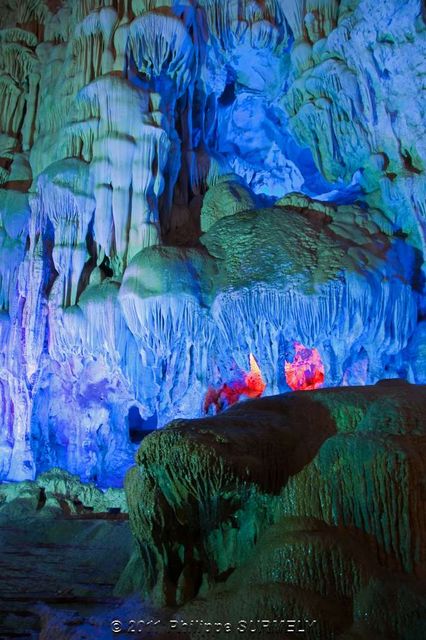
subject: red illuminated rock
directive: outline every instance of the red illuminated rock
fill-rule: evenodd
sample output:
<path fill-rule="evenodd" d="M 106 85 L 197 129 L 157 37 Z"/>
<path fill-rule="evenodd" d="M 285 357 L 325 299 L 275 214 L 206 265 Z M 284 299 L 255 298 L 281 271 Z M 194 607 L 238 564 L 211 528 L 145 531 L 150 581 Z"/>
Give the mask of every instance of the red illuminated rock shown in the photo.
<path fill-rule="evenodd" d="M 204 404 L 204 412 L 208 413 L 211 406 L 213 406 L 217 414 L 224 409 L 237 403 L 242 398 L 251 399 L 261 397 L 266 387 L 266 384 L 263 379 L 261 371 L 252 353 L 249 357 L 250 365 L 250 372 L 242 374 L 241 379 L 234 379 L 228 383 L 224 383 L 219 389 L 209 388 L 205 397 Z"/>
<path fill-rule="evenodd" d="M 285 362 L 285 374 L 287 383 L 290 388 L 295 391 L 300 390 L 314 390 L 319 388 L 323 385 L 325 376 L 324 371 L 324 366 L 322 362 L 321 357 L 317 349 L 310 349 L 297 342 L 295 344 L 295 355 L 292 362 Z"/>

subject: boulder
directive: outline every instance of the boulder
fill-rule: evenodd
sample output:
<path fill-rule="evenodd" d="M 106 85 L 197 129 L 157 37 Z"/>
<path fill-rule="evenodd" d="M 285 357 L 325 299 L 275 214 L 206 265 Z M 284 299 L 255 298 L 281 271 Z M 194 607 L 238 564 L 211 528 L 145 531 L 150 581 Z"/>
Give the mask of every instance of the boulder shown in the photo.
<path fill-rule="evenodd" d="M 127 473 L 126 490 L 132 530 L 138 544 L 142 594 L 158 605 L 181 606 L 181 616 L 223 621 L 224 610 L 238 637 L 238 620 L 278 618 L 314 621 L 311 638 L 358 637 L 423 638 L 426 602 L 420 591 L 426 576 L 426 514 L 423 506 L 426 443 L 425 432 L 426 387 L 388 379 L 373 386 L 330 389 L 285 394 L 239 404 L 220 415 L 198 420 L 178 420 L 143 441 L 136 458 L 137 465 Z"/>

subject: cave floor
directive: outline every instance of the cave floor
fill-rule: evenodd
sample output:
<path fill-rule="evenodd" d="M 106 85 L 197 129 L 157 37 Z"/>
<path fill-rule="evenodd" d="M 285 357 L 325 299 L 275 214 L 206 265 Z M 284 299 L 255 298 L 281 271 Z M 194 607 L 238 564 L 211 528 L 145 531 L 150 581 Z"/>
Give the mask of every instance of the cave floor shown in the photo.
<path fill-rule="evenodd" d="M 67 629 L 81 628 L 81 638 L 101 637 L 102 629 L 92 634 L 84 631 L 85 622 L 96 616 L 105 617 L 105 629 L 109 633 L 104 637 L 110 637 L 109 624 L 114 617 L 112 612 L 123 602 L 112 595 L 115 584 L 127 560 L 132 541 L 127 520 L 110 517 L 101 518 L 61 517 L 49 518 L 35 517 L 13 521 L 0 518 L 0 638 L 25 638 L 54 637 L 56 628 L 56 637 L 68 637 Z M 109 620 L 107 611 L 111 611 Z"/>
<path fill-rule="evenodd" d="M 139 596 L 121 598 L 113 596 L 114 588 L 131 554 L 133 543 L 127 515 L 104 514 L 44 516 L 40 514 L 14 520 L 0 513 L 0 640 L 104 640 L 120 637 L 137 637 L 174 640 L 168 621 L 168 611 L 154 611 L 141 603 Z M 157 626 L 140 629 L 141 633 L 133 633 L 131 620 L 162 620 Z M 111 632 L 111 622 L 120 620 L 123 630 L 118 634 Z"/>

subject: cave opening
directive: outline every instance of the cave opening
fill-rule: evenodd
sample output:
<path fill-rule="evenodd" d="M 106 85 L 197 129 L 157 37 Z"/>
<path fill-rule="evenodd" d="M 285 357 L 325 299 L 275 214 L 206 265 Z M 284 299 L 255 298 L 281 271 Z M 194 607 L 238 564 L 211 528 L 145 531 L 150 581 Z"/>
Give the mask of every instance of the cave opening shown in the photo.
<path fill-rule="evenodd" d="M 158 425 L 158 416 L 156 411 L 152 415 L 145 419 L 142 418 L 138 407 L 134 405 L 135 406 L 130 407 L 127 417 L 130 441 L 134 444 L 140 444 L 145 437 L 157 429 Z"/>

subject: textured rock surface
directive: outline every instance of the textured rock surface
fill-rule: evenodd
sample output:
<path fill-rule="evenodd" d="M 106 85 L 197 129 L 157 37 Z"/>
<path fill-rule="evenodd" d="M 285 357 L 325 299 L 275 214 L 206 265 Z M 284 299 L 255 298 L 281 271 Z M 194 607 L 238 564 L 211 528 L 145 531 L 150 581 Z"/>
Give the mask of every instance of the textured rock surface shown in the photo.
<path fill-rule="evenodd" d="M 95 486 L 90 484 L 82 483 L 79 478 L 57 468 L 53 468 L 49 471 L 39 475 L 36 481 L 29 481 L 18 483 L 1 483 L 0 488 L 0 514 L 4 516 L 8 515 L 14 519 L 24 518 L 36 511 L 45 516 L 52 517 L 63 512 L 69 515 L 77 515 L 90 512 L 105 513 L 112 510 L 122 513 L 128 513 L 127 505 L 123 490 L 112 488 L 102 491 Z"/>
<path fill-rule="evenodd" d="M 348 637 L 421 638 L 425 632 L 426 531 L 424 501 L 426 388 L 396 381 L 384 381 L 374 386 L 302 392 L 257 400 L 233 407 L 222 415 L 202 420 L 176 421 L 144 441 L 137 455 L 137 465 L 127 473 L 126 488 L 132 530 L 138 543 L 143 593 L 158 603 L 178 605 L 193 600 L 180 611 L 183 618 L 222 619 L 224 614 L 236 625 L 239 619 L 275 618 L 291 612 L 290 618 L 318 620 L 312 629 L 312 638 Z"/>
<path fill-rule="evenodd" d="M 296 341 L 318 350 L 325 366 L 325 385 L 373 383 L 385 376 L 424 382 L 424 363 L 425 123 L 423 88 L 425 69 L 425 26 L 421 0 L 376 2 L 372 0 L 184 0 L 0 0 L 0 479 L 24 480 L 57 465 L 87 480 L 109 485 L 120 484 L 141 437 L 175 417 L 199 417 L 207 387 L 225 384 L 232 368 L 246 369 L 250 351 L 257 357 L 270 394 L 287 390 L 284 368 Z"/>
<path fill-rule="evenodd" d="M 422 102 L 423 84 L 417 66 L 426 46 L 424 21 L 421 14 L 421 3 L 415 1 L 378 3 L 373 0 L 357 2 L 307 2 L 310 12 L 298 16 L 299 37 L 292 50 L 294 61 L 292 83 L 284 99 L 292 128 L 299 140 L 308 143 L 324 175 L 332 181 L 340 177 L 347 181 L 357 172 L 361 172 L 360 181 L 370 203 L 381 206 L 401 229 L 418 237 L 418 244 L 424 247 L 424 147 L 426 140 Z"/>

